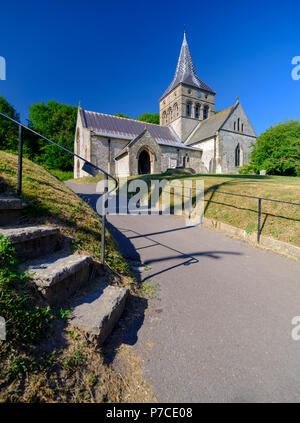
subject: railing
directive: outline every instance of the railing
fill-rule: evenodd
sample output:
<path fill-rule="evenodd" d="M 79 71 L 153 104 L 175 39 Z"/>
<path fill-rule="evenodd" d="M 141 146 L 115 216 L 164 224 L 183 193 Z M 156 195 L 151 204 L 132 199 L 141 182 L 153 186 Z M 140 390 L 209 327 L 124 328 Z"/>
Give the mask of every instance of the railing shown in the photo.
<path fill-rule="evenodd" d="M 293 205 L 300 206 L 300 204 L 298 203 L 289 202 L 280 200 L 270 199 L 262 197 L 252 196 L 247 195 L 230 193 L 221 191 L 214 191 L 217 193 L 228 195 L 251 198 L 259 200 L 258 201 L 258 213 L 257 232 L 257 242 L 259 242 L 261 231 L 261 211 L 262 201 L 268 201 Z M 209 193 L 212 190 L 208 190 Z"/>
<path fill-rule="evenodd" d="M 261 211 L 262 201 L 269 201 L 279 203 L 289 204 L 291 205 L 300 206 L 300 204 L 298 203 L 291 202 L 273 199 L 264 198 L 264 197 L 253 196 L 241 194 L 232 193 L 220 191 L 218 190 L 209 189 L 205 192 L 212 192 L 218 194 L 230 195 L 234 196 L 250 198 L 259 200 L 258 201 L 258 212 L 257 233 L 257 242 L 259 242 L 261 233 Z M 192 192 L 193 191 L 197 190 L 197 188 L 185 187 L 184 188 L 185 189 L 189 189 L 190 191 L 190 197 L 193 197 Z M 182 188 L 184 187 L 182 186 L 176 185 L 172 185 L 172 188 L 176 187 L 178 188 Z M 209 200 L 203 200 L 206 201 L 211 201 Z"/>
<path fill-rule="evenodd" d="M 27 130 L 46 141 L 54 145 L 84 162 L 82 169 L 88 173 L 93 174 L 93 170 L 99 171 L 104 174 L 104 186 L 103 201 L 105 201 L 108 195 L 112 192 L 118 188 L 118 183 L 117 179 L 96 165 L 85 159 L 73 152 L 62 146 L 42 135 L 30 128 L 24 125 L 10 117 L 0 112 L 0 116 L 6 119 L 11 121 L 18 126 L 19 130 L 18 158 L 18 176 L 17 193 L 20 197 L 22 193 L 22 185 L 23 143 L 23 129 Z M 105 244 L 106 213 L 106 209 L 107 208 L 103 207 L 102 223 L 101 238 L 101 263 L 104 264 Z M 108 190 L 108 178 L 110 178 L 115 182 L 115 186 L 112 189 Z"/>

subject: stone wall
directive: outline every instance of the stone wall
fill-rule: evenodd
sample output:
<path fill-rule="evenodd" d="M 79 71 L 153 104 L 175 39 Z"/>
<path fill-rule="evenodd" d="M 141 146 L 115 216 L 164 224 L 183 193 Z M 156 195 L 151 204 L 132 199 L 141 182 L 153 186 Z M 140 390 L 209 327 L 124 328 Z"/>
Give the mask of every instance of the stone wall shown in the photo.
<path fill-rule="evenodd" d="M 114 175 L 116 171 L 115 166 L 115 156 L 122 151 L 125 146 L 129 143 L 129 140 L 111 138 L 111 139 L 97 135 L 92 135 L 91 138 L 92 152 L 91 157 L 91 161 L 106 171 Z"/>
<path fill-rule="evenodd" d="M 83 126 L 82 117 L 80 107 L 78 110 L 76 127 L 74 143 L 74 152 L 85 159 L 91 161 L 91 150 L 90 135 L 90 131 Z M 84 161 L 74 157 L 74 178 L 78 178 L 87 175 L 87 173 L 81 170 L 83 165 L 84 165 Z"/>
<path fill-rule="evenodd" d="M 209 139 L 195 144 L 193 146 L 200 148 L 201 148 L 202 152 L 202 155 L 201 160 L 203 164 L 206 171 L 206 172 L 211 173 L 215 173 L 216 169 L 215 156 L 215 137 L 213 137 Z"/>
<path fill-rule="evenodd" d="M 222 172 L 225 173 L 229 172 L 232 173 L 237 173 L 239 168 L 235 166 L 235 151 L 238 144 L 240 145 L 240 167 L 244 164 L 249 163 L 249 157 L 252 149 L 251 146 L 254 140 L 253 138 L 245 135 L 235 133 L 231 133 L 220 130 L 220 154 L 223 159 Z"/>

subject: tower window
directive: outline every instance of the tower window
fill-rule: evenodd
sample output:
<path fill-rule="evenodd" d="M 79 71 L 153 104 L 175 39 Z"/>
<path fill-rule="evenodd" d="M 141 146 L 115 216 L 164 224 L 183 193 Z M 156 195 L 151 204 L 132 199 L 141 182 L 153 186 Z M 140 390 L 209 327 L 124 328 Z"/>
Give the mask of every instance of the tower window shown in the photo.
<path fill-rule="evenodd" d="M 205 106 L 203 112 L 203 120 L 207 119 L 208 117 L 208 106 Z"/>
<path fill-rule="evenodd" d="M 238 144 L 235 150 L 235 165 L 236 167 L 240 166 L 240 145 Z"/>
<path fill-rule="evenodd" d="M 174 110 L 174 117 L 177 117 L 178 115 L 178 105 L 179 104 L 175 103 L 173 108 Z"/>
<path fill-rule="evenodd" d="M 237 130 L 240 131 L 240 118 L 238 118 L 237 123 Z"/>
<path fill-rule="evenodd" d="M 191 104 L 189 103 L 187 103 L 186 108 L 186 116 L 190 117 L 191 115 Z"/>

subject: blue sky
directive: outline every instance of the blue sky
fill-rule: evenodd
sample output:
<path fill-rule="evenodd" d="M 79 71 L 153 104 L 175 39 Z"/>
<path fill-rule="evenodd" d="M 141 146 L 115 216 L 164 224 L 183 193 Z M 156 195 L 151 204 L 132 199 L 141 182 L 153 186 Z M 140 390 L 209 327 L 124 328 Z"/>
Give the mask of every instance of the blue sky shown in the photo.
<path fill-rule="evenodd" d="M 145 112 L 158 112 L 158 100 L 173 78 L 183 36 L 183 25 L 187 25 L 187 38 L 198 76 L 216 91 L 216 111 L 232 106 L 238 96 L 258 134 L 277 122 L 295 118 L 300 119 L 300 81 L 294 81 L 291 77 L 291 57 L 300 56 L 300 1 L 261 0 L 241 1 L 230 0 L 204 1 L 172 1 L 116 0 L 112 1 L 76 0 L 53 0 L 49 2 L 17 0 L 13 2 L 2 2 L 0 13 L 0 56 L 5 57 L 7 65 L 7 81 L 0 81 L 0 93 L 16 106 L 24 122 L 28 116 L 28 106 L 33 103 L 52 100 L 77 105 L 80 99 L 85 109 L 111 114 L 121 112 L 133 117 Z"/>

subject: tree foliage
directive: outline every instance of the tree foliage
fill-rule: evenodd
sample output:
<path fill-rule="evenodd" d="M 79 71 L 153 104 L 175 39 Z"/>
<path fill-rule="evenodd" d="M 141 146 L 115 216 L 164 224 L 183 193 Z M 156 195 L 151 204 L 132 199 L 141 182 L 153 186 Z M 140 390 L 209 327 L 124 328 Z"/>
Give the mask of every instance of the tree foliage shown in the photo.
<path fill-rule="evenodd" d="M 160 123 L 160 118 L 158 113 L 150 114 L 152 113 L 143 113 L 145 114 L 141 114 L 136 120 L 149 123 L 158 124 Z M 122 113 L 115 113 L 114 116 L 130 119 L 135 119 Z"/>
<path fill-rule="evenodd" d="M 32 104 L 29 109 L 29 127 L 66 148 L 72 151 L 74 150 L 74 138 L 76 125 L 77 109 L 76 107 L 52 101 L 46 103 Z M 73 169 L 73 156 L 45 140 L 36 138 L 31 138 L 30 145 L 30 149 L 33 155 L 33 159 L 39 163 L 51 169 L 58 169 L 66 171 Z"/>
<path fill-rule="evenodd" d="M 115 113 L 114 116 L 123 118 L 132 119 L 134 119 L 122 113 Z"/>
<path fill-rule="evenodd" d="M 300 176 L 300 122 L 296 120 L 293 120 L 280 123 L 270 128 L 259 136 L 251 154 L 251 163 L 253 164 L 257 171 L 264 169 L 270 174 Z"/>
<path fill-rule="evenodd" d="M 0 149 L 4 150 L 8 150 L 17 151 L 18 147 L 18 127 L 12 122 L 0 116 Z M 19 116 L 15 109 L 13 105 L 9 104 L 7 100 L 2 96 L 0 96 L 0 112 L 18 121 L 19 121 Z"/>
<path fill-rule="evenodd" d="M 152 123 L 155 124 L 159 124 L 160 122 L 160 118 L 158 113 L 150 114 L 152 113 L 144 113 L 139 116 L 137 120 L 144 122 Z"/>

